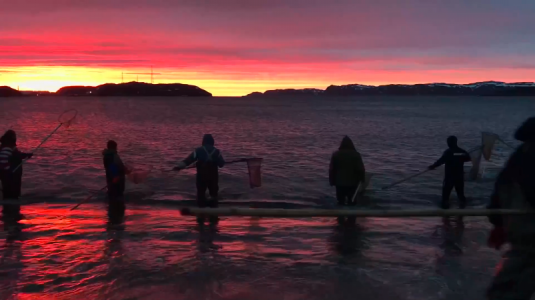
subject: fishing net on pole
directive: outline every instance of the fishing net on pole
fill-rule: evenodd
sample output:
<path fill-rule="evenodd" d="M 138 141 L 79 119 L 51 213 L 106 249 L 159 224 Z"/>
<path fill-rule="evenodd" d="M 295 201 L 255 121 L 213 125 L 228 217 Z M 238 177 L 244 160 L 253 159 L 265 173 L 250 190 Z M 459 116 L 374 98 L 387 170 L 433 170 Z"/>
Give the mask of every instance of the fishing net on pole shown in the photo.
<path fill-rule="evenodd" d="M 66 127 L 64 128 L 69 128 L 74 122 L 78 114 L 78 111 L 74 109 L 72 109 L 70 110 L 64 111 L 58 118 L 58 123 L 59 121 L 60 125 Z"/>
<path fill-rule="evenodd" d="M 371 179 L 373 176 L 373 174 L 368 172 L 365 172 L 365 177 L 364 184 L 361 188 L 361 192 L 359 193 L 363 194 L 365 191 L 370 185 Z"/>
<path fill-rule="evenodd" d="M 140 184 L 146 181 L 151 172 L 151 169 L 148 169 L 148 170 L 135 167 L 129 164 L 125 164 L 125 167 L 127 171 L 126 178 L 131 182 L 135 184 Z"/>
<path fill-rule="evenodd" d="M 477 180 L 480 175 L 481 171 L 482 163 L 482 157 L 486 161 L 490 161 L 497 141 L 502 141 L 497 134 L 488 132 L 482 132 L 481 145 L 471 151 L 470 152 L 472 164 L 472 168 L 469 172 L 468 179 L 471 180 Z M 482 167 L 485 169 L 485 166 Z"/>
<path fill-rule="evenodd" d="M 260 187 L 261 187 L 262 183 L 261 171 L 261 167 L 263 159 L 261 158 L 253 158 L 251 159 L 247 159 L 248 172 L 249 178 L 249 183 L 251 188 Z"/>
<path fill-rule="evenodd" d="M 481 159 L 483 153 L 482 152 L 482 147 L 478 147 L 478 148 L 472 151 L 471 151 L 470 155 L 472 164 L 472 167 L 469 172 L 468 177 L 469 180 L 476 180 L 478 177 L 480 171 Z"/>
<path fill-rule="evenodd" d="M 485 160 L 489 161 L 492 155 L 492 153 L 495 144 L 498 139 L 498 135 L 494 134 L 495 133 L 482 132 L 482 154 L 485 159 Z"/>
<path fill-rule="evenodd" d="M 58 118 L 58 122 L 59 122 L 58 126 L 47 136 L 43 139 L 41 143 L 31 152 L 34 153 L 56 132 L 60 127 L 64 126 L 67 128 L 71 126 L 78 113 L 78 111 L 74 109 L 70 110 L 64 111 Z M 28 159 L 27 159 L 23 161 L 13 170 L 13 173 L 17 171 Z"/>

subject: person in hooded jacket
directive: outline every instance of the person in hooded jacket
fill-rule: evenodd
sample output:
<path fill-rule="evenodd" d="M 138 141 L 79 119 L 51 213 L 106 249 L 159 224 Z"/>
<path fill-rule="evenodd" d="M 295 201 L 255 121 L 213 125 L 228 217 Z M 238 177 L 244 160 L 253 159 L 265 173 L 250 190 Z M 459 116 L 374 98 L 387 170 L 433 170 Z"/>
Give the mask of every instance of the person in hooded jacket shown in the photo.
<path fill-rule="evenodd" d="M 534 280 L 535 276 L 535 215 L 514 216 L 498 215 L 489 215 L 489 221 L 494 225 L 488 240 L 489 246 L 499 250 L 506 242 L 511 245 L 510 249 L 504 256 L 497 273 L 487 292 L 487 298 L 493 300 L 504 299 L 529 300 L 535 292 Z M 529 210 L 535 209 L 535 116 L 522 123 L 515 134 L 515 139 L 523 142 L 510 157 L 504 168 L 497 177 L 488 209 L 506 209 Z"/>
<path fill-rule="evenodd" d="M 456 192 L 460 202 L 459 204 L 460 208 L 466 208 L 466 198 L 464 192 L 464 163 L 472 160 L 468 152 L 458 146 L 458 141 L 456 136 L 449 136 L 447 140 L 448 149 L 444 151 L 443 155 L 432 165 L 428 167 L 429 170 L 433 170 L 442 165 L 445 164 L 445 175 L 443 183 L 441 208 L 446 209 L 450 208 L 449 200 L 452 189 L 455 187 Z"/>
<path fill-rule="evenodd" d="M 2 189 L 3 199 L 8 200 L 18 200 L 21 194 L 21 187 L 23 171 L 23 167 L 19 165 L 26 159 L 31 158 L 33 154 L 20 152 L 17 148 L 17 137 L 15 131 L 8 129 L 0 139 L 0 177 L 2 185 Z M 10 219 L 19 220 L 23 217 L 20 213 L 20 205 L 6 204 L 3 207 L 3 211 L 4 219 Z"/>
<path fill-rule="evenodd" d="M 211 134 L 204 134 L 202 142 L 202 146 L 196 149 L 173 170 L 181 170 L 194 163 L 196 163 L 197 174 L 196 176 L 197 198 L 197 203 L 199 207 L 217 207 L 218 203 L 218 195 L 219 187 L 218 183 L 219 173 L 218 169 L 223 167 L 225 165 L 225 161 L 219 149 L 215 148 L 215 140 Z M 210 196 L 210 201 L 207 201 L 206 196 L 206 192 L 208 189 Z"/>
<path fill-rule="evenodd" d="M 347 136 L 345 136 L 340 145 L 338 151 L 334 152 L 331 158 L 329 170 L 329 177 L 330 185 L 336 187 L 336 197 L 339 205 L 353 205 L 357 203 L 352 203 L 353 196 L 356 192 L 359 185 L 364 183 L 365 179 L 365 168 L 360 154 L 356 149 L 351 139 Z"/>
<path fill-rule="evenodd" d="M 109 212 L 115 212 L 118 214 L 124 213 L 124 209 L 125 209 L 123 197 L 125 189 L 126 175 L 130 172 L 123 163 L 118 153 L 118 146 L 116 142 L 110 139 L 107 143 L 107 148 L 102 151 L 104 168 L 105 168 L 107 187 L 107 191 L 109 199 Z"/>

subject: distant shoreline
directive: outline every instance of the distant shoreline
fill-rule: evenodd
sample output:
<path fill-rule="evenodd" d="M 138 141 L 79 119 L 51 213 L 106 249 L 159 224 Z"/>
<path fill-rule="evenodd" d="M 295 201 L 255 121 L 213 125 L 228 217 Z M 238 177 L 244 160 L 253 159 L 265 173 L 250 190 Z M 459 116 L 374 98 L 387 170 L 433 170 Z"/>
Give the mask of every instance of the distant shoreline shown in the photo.
<path fill-rule="evenodd" d="M 491 81 L 466 84 L 433 83 L 408 85 L 396 84 L 374 86 L 357 84 L 339 85 L 332 85 L 323 90 L 311 88 L 301 89 L 277 89 L 251 93 L 241 97 L 254 98 L 289 97 L 305 96 L 309 97 L 372 96 L 517 96 L 522 97 L 535 96 L 535 83 L 531 82 L 508 83 Z M 61 88 L 57 92 L 19 91 L 6 86 L 0 86 L 0 97 L 62 96 L 73 97 L 174 97 L 214 97 L 211 93 L 197 86 L 177 83 L 165 84 L 153 84 L 137 82 L 116 84 L 105 84 L 97 86 L 69 86 Z"/>
<path fill-rule="evenodd" d="M 153 97 L 157 96 L 168 97 L 212 97 L 211 93 L 197 86 L 177 83 L 167 84 L 153 84 L 137 82 L 128 82 L 130 83 L 112 84 L 105 84 L 97 86 L 70 86 L 64 87 L 55 92 L 46 92 L 18 91 L 6 86 L 0 88 L 0 97 L 20 97 L 43 96 L 56 96 L 79 97 L 119 97 L 123 96 L 134 97 Z"/>
<path fill-rule="evenodd" d="M 269 90 L 263 93 L 259 92 L 254 92 L 243 97 L 255 98 L 260 97 L 303 96 L 325 97 L 326 96 L 391 96 L 535 96 L 535 83 L 531 82 L 509 83 L 490 81 L 467 84 L 457 84 L 437 83 L 406 85 L 397 84 L 374 86 L 356 84 L 340 85 L 331 85 L 324 90 L 318 89 L 287 89 Z"/>

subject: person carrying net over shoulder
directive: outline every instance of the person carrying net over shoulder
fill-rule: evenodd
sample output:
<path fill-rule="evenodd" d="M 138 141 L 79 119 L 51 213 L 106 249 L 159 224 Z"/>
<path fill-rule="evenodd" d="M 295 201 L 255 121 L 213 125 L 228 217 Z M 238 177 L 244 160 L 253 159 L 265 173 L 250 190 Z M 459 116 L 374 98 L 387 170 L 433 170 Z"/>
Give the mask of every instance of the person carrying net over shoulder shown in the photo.
<path fill-rule="evenodd" d="M 215 142 L 213 136 L 210 134 L 204 134 L 202 142 L 202 146 L 196 149 L 173 170 L 181 170 L 194 163 L 196 163 L 197 174 L 196 176 L 197 198 L 197 203 L 199 207 L 218 207 L 218 198 L 219 184 L 218 186 L 219 169 L 225 165 L 225 161 L 219 149 L 215 148 Z M 207 201 L 206 196 L 206 190 L 208 190 L 210 195 L 210 201 Z"/>
<path fill-rule="evenodd" d="M 455 187 L 456 192 L 460 202 L 460 208 L 466 208 L 466 198 L 464 192 L 464 163 L 472 161 L 468 152 L 461 148 L 457 144 L 458 141 L 456 136 L 449 136 L 447 140 L 448 149 L 443 154 L 434 164 L 428 167 L 429 170 L 433 170 L 442 165 L 445 164 L 445 175 L 443 183 L 441 208 L 446 209 L 450 208 L 449 199 L 452 189 Z"/>

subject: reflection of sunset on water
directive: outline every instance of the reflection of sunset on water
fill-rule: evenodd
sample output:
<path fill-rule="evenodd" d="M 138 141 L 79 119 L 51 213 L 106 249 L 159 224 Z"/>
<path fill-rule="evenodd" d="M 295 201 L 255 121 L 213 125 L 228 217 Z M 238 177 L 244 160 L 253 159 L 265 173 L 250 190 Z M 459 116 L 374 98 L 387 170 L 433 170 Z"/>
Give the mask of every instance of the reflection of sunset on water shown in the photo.
<path fill-rule="evenodd" d="M 60 128 L 25 165 L 21 200 L 38 203 L 23 206 L 22 232 L 1 231 L 0 300 L 6 295 L 16 295 L 21 299 L 129 299 L 258 299 L 275 300 L 283 296 L 298 299 L 347 299 L 347 295 L 359 295 L 363 300 L 380 299 L 434 298 L 438 293 L 449 294 L 456 288 L 467 290 L 465 299 L 484 290 L 499 258 L 499 253 L 485 247 L 488 226 L 485 218 L 467 218 L 461 239 L 453 241 L 449 230 L 440 219 L 389 219 L 375 218 L 359 219 L 353 224 L 332 218 L 289 219 L 224 217 L 217 224 L 198 225 L 194 217 L 180 215 L 180 207 L 195 205 L 195 170 L 169 171 L 199 145 L 204 133 L 212 133 L 226 160 L 248 157 L 262 157 L 262 187 L 250 189 L 246 163 L 229 164 L 220 170 L 221 207 L 290 208 L 333 208 L 336 202 L 328 180 L 328 161 L 344 133 L 351 136 L 362 155 L 367 171 L 374 173 L 371 188 L 358 202 L 363 209 L 430 209 L 440 200 L 441 172 L 430 172 L 383 193 L 380 188 L 410 175 L 442 153 L 445 146 L 444 137 L 459 129 L 459 142 L 467 148 L 480 144 L 481 136 L 476 124 L 486 124 L 486 129 L 505 137 L 515 128 L 518 119 L 535 110 L 533 101 L 517 99 L 504 105 L 498 98 L 481 99 L 373 98 L 291 99 L 254 100 L 243 98 L 212 99 L 200 98 L 34 98 L 0 100 L 0 124 L 12 124 L 18 135 L 18 148 L 31 152 L 58 124 L 58 116 L 66 110 L 77 109 L 76 123 L 68 128 Z M 117 140 L 121 158 L 133 166 L 152 171 L 146 182 L 137 185 L 126 183 L 127 210 L 124 223 L 108 217 L 102 188 L 105 183 L 102 151 L 109 139 Z M 472 206 L 484 205 L 487 201 L 492 182 L 468 182 L 466 188 Z M 93 194 L 92 201 L 70 211 L 73 206 Z M 471 119 L 459 119 L 457 114 L 471 114 Z M 417 110 L 426 106 L 425 116 Z"/>
<path fill-rule="evenodd" d="M 427 230 L 417 219 L 363 219 L 353 226 L 341 226 L 331 218 L 297 219 L 281 219 L 221 218 L 218 224 L 198 225 L 193 217 L 180 217 L 177 209 L 162 207 L 158 208 L 132 205 L 127 209 L 125 223 L 109 224 L 104 205 L 87 204 L 74 211 L 70 211 L 71 205 L 58 204 L 48 205 L 37 204 L 25 207 L 26 220 L 22 221 L 23 231 L 13 240 L 7 240 L 0 249 L 2 253 L 2 274 L 18 274 L 0 282 L 0 297 L 16 296 L 20 299 L 68 299 L 75 296 L 87 299 L 123 299 L 129 295 L 147 299 L 160 294 L 165 299 L 174 299 L 179 295 L 185 299 L 215 295 L 229 299 L 238 299 L 243 295 L 257 299 L 274 299 L 266 290 L 276 287 L 284 295 L 294 295 L 298 298 L 323 299 L 314 294 L 326 295 L 340 289 L 348 293 L 361 293 L 369 300 L 372 294 L 389 300 L 393 295 L 407 292 L 402 289 L 392 290 L 392 286 L 399 286 L 393 281 L 413 277 L 415 272 L 424 276 L 436 251 L 435 247 L 412 246 L 407 242 L 400 243 L 395 237 L 402 232 L 420 235 Z M 389 286 L 387 290 L 376 290 L 380 286 Z M 137 294 L 130 289 L 131 285 L 136 285 Z M 395 266 L 398 271 L 394 273 L 389 270 Z M 7 238 L 5 231 L 2 237 Z"/>

